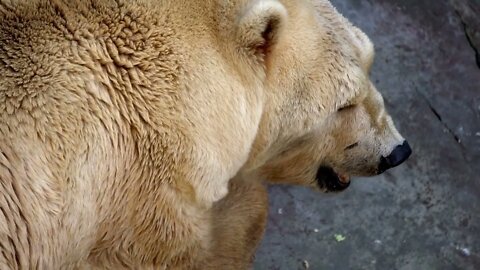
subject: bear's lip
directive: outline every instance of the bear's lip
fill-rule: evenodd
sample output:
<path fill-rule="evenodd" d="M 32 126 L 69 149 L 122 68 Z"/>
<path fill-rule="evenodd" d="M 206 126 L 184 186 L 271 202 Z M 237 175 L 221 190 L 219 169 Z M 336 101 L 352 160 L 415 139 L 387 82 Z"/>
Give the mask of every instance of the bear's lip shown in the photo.
<path fill-rule="evenodd" d="M 346 174 L 344 174 L 337 172 L 337 174 L 339 178 L 339 180 L 343 183 L 347 184 L 350 183 L 350 176 Z"/>
<path fill-rule="evenodd" d="M 317 176 L 316 177 L 317 183 L 321 189 L 323 189 L 327 192 L 337 192 L 345 190 L 350 184 L 350 176 L 346 174 L 338 172 L 329 166 L 320 166 L 317 172 Z"/>

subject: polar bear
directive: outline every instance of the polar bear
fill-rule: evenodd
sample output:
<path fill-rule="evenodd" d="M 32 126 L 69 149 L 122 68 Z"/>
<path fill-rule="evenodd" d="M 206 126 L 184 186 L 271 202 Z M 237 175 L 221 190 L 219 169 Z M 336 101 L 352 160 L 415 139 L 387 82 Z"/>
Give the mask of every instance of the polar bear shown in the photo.
<path fill-rule="evenodd" d="M 0 181 L 0 269 L 248 269 L 266 221 L 267 194 L 261 181 L 304 185 L 327 192 L 341 191 L 349 185 L 349 176 L 371 176 L 402 163 L 411 153 L 410 147 L 396 129 L 384 106 L 382 97 L 367 77 L 374 57 L 373 45 L 365 34 L 346 20 L 326 0 L 207 0 L 189 1 L 167 0 L 0 0 Z"/>

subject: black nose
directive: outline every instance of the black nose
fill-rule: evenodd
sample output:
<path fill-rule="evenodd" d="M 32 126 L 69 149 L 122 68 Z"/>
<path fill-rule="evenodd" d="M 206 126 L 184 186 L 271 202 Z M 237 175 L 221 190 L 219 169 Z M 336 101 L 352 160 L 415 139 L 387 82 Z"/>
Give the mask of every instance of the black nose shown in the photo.
<path fill-rule="evenodd" d="M 407 141 L 404 141 L 402 145 L 400 145 L 396 146 L 394 150 L 386 157 L 381 156 L 380 163 L 378 168 L 378 172 L 381 173 L 389 169 L 399 165 L 405 161 L 411 155 L 412 151 Z"/>

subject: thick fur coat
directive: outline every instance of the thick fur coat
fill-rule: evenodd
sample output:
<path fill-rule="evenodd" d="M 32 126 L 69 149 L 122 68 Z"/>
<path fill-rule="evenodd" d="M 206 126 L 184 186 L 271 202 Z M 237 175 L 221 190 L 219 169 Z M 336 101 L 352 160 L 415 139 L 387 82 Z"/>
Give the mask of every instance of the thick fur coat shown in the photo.
<path fill-rule="evenodd" d="M 346 182 L 344 175 L 374 175 L 381 155 L 386 156 L 403 140 L 384 109 L 382 98 L 367 77 L 373 57 L 373 46 L 366 36 L 342 17 L 326 0 L 200 0 L 124 0 L 0 0 L 0 269 L 244 269 L 249 267 L 256 246 L 261 238 L 266 218 L 267 196 L 262 181 L 308 185 L 325 191 L 330 187 L 317 175 L 319 166 L 328 165 Z"/>

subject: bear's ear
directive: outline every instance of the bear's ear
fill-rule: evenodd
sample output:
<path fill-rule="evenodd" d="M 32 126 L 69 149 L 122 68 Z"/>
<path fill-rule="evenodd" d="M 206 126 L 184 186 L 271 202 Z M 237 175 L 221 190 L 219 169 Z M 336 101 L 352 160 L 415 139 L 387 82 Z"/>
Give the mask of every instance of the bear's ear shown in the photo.
<path fill-rule="evenodd" d="M 240 46 L 252 52 L 257 56 L 266 57 L 277 42 L 287 19 L 287 12 L 284 6 L 276 0 L 255 0 L 240 17 L 237 27 L 237 38 Z"/>
<path fill-rule="evenodd" d="M 357 27 L 353 27 L 353 34 L 354 42 L 359 52 L 360 60 L 362 65 L 365 70 L 370 71 L 374 58 L 374 46 L 373 44 L 366 34 L 358 28 Z"/>

